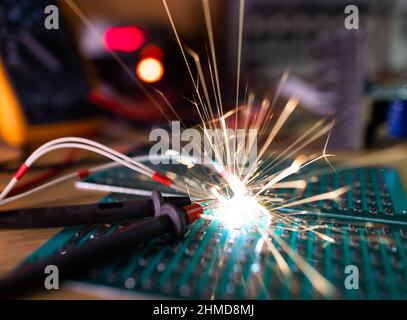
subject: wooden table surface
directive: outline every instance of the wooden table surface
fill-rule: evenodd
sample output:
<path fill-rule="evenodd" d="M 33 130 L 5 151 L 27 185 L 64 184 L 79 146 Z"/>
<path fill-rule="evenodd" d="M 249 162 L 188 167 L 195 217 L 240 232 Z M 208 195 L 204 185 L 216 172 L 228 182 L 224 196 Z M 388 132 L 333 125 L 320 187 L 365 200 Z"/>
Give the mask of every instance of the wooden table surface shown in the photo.
<path fill-rule="evenodd" d="M 56 228 L 51 229 L 19 230 L 0 230 L 0 276 L 10 271 L 25 259 L 29 255 L 53 236 L 61 229 Z M 1 207 L 1 210 L 13 208 L 36 206 L 51 206 L 67 204 L 76 204 L 91 203 L 96 201 L 106 194 L 100 192 L 84 191 L 75 189 L 72 180 L 52 188 L 38 193 L 26 199 Z M 339 156 L 338 158 L 355 165 L 372 165 L 370 164 L 389 165 L 396 167 L 399 171 L 405 186 L 407 186 L 407 145 L 403 144 L 384 151 Z M 51 292 L 53 294 L 37 295 L 33 295 L 28 298 L 67 299 L 92 299 L 101 298 L 98 295 L 69 290 L 63 289 Z M 0 172 L 0 190 L 11 177 L 11 174 L 5 174 Z M 112 295 L 108 298 L 127 298 L 124 296 Z M 27 177 L 29 178 L 31 174 L 28 172 Z"/>

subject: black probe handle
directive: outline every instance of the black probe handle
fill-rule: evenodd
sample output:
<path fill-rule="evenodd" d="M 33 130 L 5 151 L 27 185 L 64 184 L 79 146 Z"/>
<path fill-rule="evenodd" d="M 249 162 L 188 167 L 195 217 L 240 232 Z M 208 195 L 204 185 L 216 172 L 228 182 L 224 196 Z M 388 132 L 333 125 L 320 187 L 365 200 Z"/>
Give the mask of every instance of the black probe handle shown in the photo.
<path fill-rule="evenodd" d="M 96 264 L 112 259 L 130 249 L 134 249 L 137 244 L 145 243 L 158 236 L 173 232 L 174 226 L 170 217 L 166 215 L 162 215 L 130 226 L 111 235 L 97 240 L 91 241 L 79 247 L 71 249 L 64 255 L 55 255 L 45 260 L 22 266 L 4 278 L 0 279 L 0 299 L 12 299 L 31 290 L 39 290 L 46 291 L 44 284 L 45 279 L 48 275 L 44 273 L 46 266 L 53 265 L 58 267 L 60 282 L 78 275 L 89 270 Z"/>
<path fill-rule="evenodd" d="M 130 220 L 139 218 L 152 217 L 154 214 L 154 207 L 150 198 L 145 200 L 138 200 L 119 202 L 93 204 L 58 207 L 22 209 L 6 211 L 0 211 L 0 228 L 34 228 L 55 227 L 72 226 Z M 190 205 L 192 201 L 187 197 L 163 197 L 164 203 L 170 203 L 178 207 Z"/>

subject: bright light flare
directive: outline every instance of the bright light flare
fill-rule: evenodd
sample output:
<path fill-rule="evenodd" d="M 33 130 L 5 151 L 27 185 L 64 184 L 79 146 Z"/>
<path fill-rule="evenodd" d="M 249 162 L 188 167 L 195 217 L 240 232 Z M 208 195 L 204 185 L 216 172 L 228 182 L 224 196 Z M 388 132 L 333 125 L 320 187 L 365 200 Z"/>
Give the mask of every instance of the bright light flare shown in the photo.
<path fill-rule="evenodd" d="M 227 228 L 231 230 L 238 229 L 245 226 L 249 226 L 259 222 L 259 218 L 260 219 L 265 216 L 262 213 L 262 209 L 261 205 L 257 202 L 255 198 L 250 196 L 233 196 L 232 198 L 224 199 L 221 203 L 219 209 L 217 209 L 215 214 L 219 220 L 223 222 Z"/>
<path fill-rule="evenodd" d="M 255 197 L 250 195 L 250 194 L 238 177 L 234 175 L 228 175 L 228 186 L 234 194 L 230 196 L 222 194 L 215 188 L 210 189 L 212 193 L 218 201 L 219 205 L 215 212 L 216 217 L 225 224 L 226 227 L 231 230 L 238 229 L 245 226 L 249 226 L 254 224 L 258 224 L 264 217 L 269 220 L 271 215 L 267 214 L 262 214 L 267 210 L 262 206 L 261 206 Z"/>
<path fill-rule="evenodd" d="M 228 175 L 227 181 L 228 179 L 228 185 L 233 192 L 235 196 L 239 197 L 243 197 L 248 194 L 248 190 L 247 189 L 244 185 L 242 181 L 238 179 L 238 177 L 234 175 Z"/>
<path fill-rule="evenodd" d="M 164 74 L 164 67 L 162 63 L 158 60 L 154 58 L 145 58 L 140 61 L 137 66 L 136 71 L 139 78 L 141 80 L 148 83 L 152 83 L 157 82 L 162 79 L 162 78 Z"/>

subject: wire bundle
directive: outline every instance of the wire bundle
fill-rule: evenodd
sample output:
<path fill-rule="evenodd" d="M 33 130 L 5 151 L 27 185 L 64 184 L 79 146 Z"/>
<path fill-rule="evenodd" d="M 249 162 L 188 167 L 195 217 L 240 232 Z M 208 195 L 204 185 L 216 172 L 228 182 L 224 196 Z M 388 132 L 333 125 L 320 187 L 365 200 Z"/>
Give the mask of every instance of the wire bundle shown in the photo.
<path fill-rule="evenodd" d="M 19 169 L 0 194 L 0 205 L 15 201 L 47 188 L 76 177 L 83 178 L 90 174 L 104 170 L 118 165 L 122 165 L 130 169 L 148 177 L 152 180 L 178 191 L 185 192 L 185 189 L 175 184 L 175 182 L 145 165 L 141 162 L 134 159 L 97 142 L 88 139 L 76 137 L 66 137 L 53 140 L 43 145 L 33 152 L 20 167 Z M 26 192 L 11 197 L 7 197 L 18 182 L 25 174 L 30 167 L 39 159 L 46 154 L 53 151 L 67 148 L 73 148 L 80 149 L 96 153 L 112 160 L 113 162 L 68 174 Z"/>

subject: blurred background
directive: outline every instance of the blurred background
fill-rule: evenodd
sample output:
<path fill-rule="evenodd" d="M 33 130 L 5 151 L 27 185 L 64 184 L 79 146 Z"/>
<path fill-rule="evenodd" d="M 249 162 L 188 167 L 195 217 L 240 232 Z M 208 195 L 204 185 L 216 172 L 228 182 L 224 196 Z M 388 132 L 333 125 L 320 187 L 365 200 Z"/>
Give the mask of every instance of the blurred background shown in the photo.
<path fill-rule="evenodd" d="M 8 152 L 23 150 L 57 136 L 78 135 L 97 137 L 103 135 L 109 137 L 127 130 L 149 130 L 153 127 L 163 126 L 176 115 L 169 110 L 169 103 L 186 124 L 193 125 L 197 120 L 197 113 L 189 100 L 193 98 L 193 87 L 161 0 L 101 0 L 95 1 L 3 0 L 0 5 L 0 49 L 1 53 L 0 84 L 0 130 L 3 148 L 2 157 L 7 158 Z M 389 146 L 406 140 L 407 133 L 407 2 L 402 0 L 329 0 L 246 0 L 244 22 L 240 100 L 243 105 L 246 92 L 254 92 L 257 100 L 273 95 L 283 74 L 290 72 L 279 99 L 283 102 L 294 95 L 301 100 L 301 107 L 287 127 L 288 135 L 320 117 L 335 117 L 336 123 L 330 143 L 331 149 L 360 150 Z M 210 1 L 222 93 L 225 106 L 233 109 L 235 102 L 239 0 L 214 1 Z M 208 43 L 201 0 L 168 0 L 168 4 L 184 46 L 194 49 L 206 65 L 208 51 Z M 55 4 L 60 10 L 59 29 L 47 30 L 44 26 L 44 7 Z M 344 23 L 348 15 L 344 12 L 347 5 L 356 5 L 359 15 L 358 29 L 347 30 Z"/>

